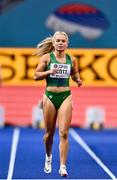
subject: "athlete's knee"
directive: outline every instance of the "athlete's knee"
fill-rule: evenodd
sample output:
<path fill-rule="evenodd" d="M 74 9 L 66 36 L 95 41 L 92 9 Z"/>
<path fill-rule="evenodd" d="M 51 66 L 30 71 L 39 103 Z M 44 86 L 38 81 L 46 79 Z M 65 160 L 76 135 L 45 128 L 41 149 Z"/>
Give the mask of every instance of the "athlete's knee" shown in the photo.
<path fill-rule="evenodd" d="M 53 136 L 52 133 L 47 132 L 47 134 L 46 132 L 43 138 L 44 139 L 44 143 L 47 143 L 45 142 L 50 141 L 52 144 L 53 140 Z"/>
<path fill-rule="evenodd" d="M 68 130 L 62 130 L 64 131 L 60 131 L 59 134 L 60 138 L 67 139 L 68 137 Z"/>

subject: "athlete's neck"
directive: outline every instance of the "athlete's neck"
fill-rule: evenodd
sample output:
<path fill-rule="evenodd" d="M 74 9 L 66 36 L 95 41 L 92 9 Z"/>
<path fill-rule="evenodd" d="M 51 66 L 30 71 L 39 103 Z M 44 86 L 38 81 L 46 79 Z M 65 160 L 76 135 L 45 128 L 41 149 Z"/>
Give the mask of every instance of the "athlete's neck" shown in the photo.
<path fill-rule="evenodd" d="M 65 51 L 55 51 L 53 52 L 56 58 L 64 58 L 65 56 Z"/>

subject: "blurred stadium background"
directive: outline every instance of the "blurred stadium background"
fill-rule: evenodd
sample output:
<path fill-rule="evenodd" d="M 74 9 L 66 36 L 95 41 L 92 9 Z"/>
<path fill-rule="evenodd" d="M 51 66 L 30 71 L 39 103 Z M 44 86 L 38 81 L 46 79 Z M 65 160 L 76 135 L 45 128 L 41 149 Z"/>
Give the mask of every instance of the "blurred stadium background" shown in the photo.
<path fill-rule="evenodd" d="M 51 2 L 46 0 L 41 1 L 39 0 L 0 0 L 0 59 L 2 79 L 0 90 L 0 122 L 1 126 L 10 125 L 17 126 L 31 126 L 37 117 L 38 115 L 38 104 L 44 92 L 45 81 L 38 82 L 34 82 L 33 77 L 34 72 L 39 59 L 34 56 L 32 56 L 39 41 L 52 34 L 57 30 L 62 30 L 67 32 L 70 38 L 70 42 L 68 52 L 77 58 L 81 78 L 83 79 L 83 88 L 77 88 L 75 84 L 71 81 L 71 87 L 73 95 L 73 99 L 74 107 L 72 125 L 84 128 L 91 126 L 93 122 L 99 124 L 94 126 L 97 129 L 100 124 L 107 128 L 117 128 L 117 48 L 117 21 L 116 17 L 117 7 L 112 4 L 116 4 L 116 0 L 104 0 L 100 1 L 84 0 L 81 1 L 77 0 L 74 4 L 71 0 L 65 1 L 66 0 L 58 1 L 51 0 Z"/>

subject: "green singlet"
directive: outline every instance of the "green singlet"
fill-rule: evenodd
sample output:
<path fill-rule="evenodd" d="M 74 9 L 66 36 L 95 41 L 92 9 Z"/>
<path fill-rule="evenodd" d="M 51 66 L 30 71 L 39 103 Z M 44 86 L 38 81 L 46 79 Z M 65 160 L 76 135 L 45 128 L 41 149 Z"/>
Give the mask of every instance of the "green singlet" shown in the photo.
<path fill-rule="evenodd" d="M 47 70 L 54 69 L 52 68 L 57 69 L 57 71 L 55 75 L 51 75 L 53 74 L 47 76 L 46 81 L 47 87 L 50 86 L 60 86 L 58 87 L 62 86 L 66 87 L 69 86 L 69 80 L 71 71 L 72 63 L 70 56 L 67 53 L 66 56 L 66 63 L 61 63 L 57 61 L 53 53 L 50 53 L 50 61 L 46 69 Z"/>

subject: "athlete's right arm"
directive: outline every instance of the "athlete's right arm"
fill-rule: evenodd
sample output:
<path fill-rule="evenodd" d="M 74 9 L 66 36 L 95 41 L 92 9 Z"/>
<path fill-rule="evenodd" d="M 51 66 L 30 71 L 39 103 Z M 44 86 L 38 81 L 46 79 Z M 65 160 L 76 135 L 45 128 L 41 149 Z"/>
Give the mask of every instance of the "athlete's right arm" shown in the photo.
<path fill-rule="evenodd" d="M 47 65 L 50 60 L 50 58 L 48 54 L 44 55 L 40 58 L 40 59 L 38 64 L 34 75 L 34 79 L 35 81 L 44 79 L 45 78 L 50 74 L 53 74 L 54 72 L 54 70 L 49 70 L 45 71 L 45 69 Z"/>

